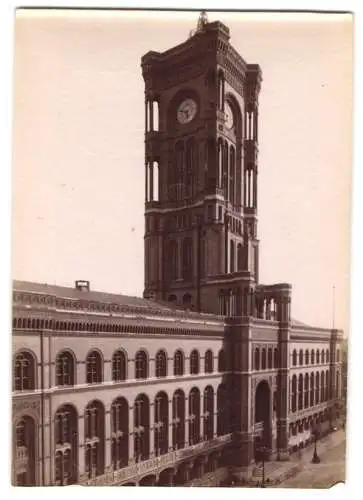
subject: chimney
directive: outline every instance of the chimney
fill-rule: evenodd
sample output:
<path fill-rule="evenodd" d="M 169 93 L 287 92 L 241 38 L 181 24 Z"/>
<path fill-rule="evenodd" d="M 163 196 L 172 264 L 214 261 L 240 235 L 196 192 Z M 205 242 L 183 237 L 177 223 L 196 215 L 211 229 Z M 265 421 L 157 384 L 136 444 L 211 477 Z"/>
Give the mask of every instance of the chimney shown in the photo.
<path fill-rule="evenodd" d="M 85 280 L 76 280 L 75 283 L 75 288 L 80 291 L 84 291 L 89 292 L 90 290 L 90 282 Z"/>

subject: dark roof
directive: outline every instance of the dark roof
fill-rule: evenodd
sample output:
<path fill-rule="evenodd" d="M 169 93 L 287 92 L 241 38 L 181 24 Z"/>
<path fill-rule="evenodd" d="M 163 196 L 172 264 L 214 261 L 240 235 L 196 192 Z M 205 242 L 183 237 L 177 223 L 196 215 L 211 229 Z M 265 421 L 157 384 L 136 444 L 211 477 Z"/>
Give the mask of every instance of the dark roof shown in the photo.
<path fill-rule="evenodd" d="M 217 319 L 217 315 L 201 313 L 186 310 L 180 307 L 176 307 L 168 302 L 159 301 L 132 296 L 89 290 L 79 290 L 75 288 L 57 285 L 17 280 L 13 280 L 13 291 L 19 291 L 40 294 L 52 295 L 56 297 L 79 300 L 92 301 L 101 303 L 116 304 L 140 311 L 151 312 L 174 316 L 176 315 L 197 317 L 204 318 L 208 317 Z"/>

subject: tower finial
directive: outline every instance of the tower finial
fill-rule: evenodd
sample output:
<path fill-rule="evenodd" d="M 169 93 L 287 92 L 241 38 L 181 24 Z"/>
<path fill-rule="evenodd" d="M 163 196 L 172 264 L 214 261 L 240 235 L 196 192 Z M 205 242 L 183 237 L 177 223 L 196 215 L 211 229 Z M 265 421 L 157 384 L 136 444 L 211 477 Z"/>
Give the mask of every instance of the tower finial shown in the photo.
<path fill-rule="evenodd" d="M 202 10 L 199 17 L 197 25 L 197 31 L 201 31 L 208 22 L 207 14 L 205 10 Z"/>

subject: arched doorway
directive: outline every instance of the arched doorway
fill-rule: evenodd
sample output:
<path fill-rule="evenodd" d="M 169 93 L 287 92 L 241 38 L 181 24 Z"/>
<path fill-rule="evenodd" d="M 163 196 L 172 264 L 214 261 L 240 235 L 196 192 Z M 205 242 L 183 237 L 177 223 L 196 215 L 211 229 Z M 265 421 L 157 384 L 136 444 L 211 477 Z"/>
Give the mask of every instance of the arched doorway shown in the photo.
<path fill-rule="evenodd" d="M 264 380 L 259 383 L 256 389 L 255 396 L 255 424 L 258 430 L 260 427 L 260 432 L 256 432 L 254 442 L 255 461 L 258 461 L 262 459 L 263 453 L 263 447 L 268 448 L 265 451 L 265 459 L 269 455 L 267 450 L 271 450 L 271 392 L 268 382 Z"/>
<path fill-rule="evenodd" d="M 139 486 L 155 486 L 157 481 L 155 475 L 149 475 L 142 478 L 139 483 Z"/>

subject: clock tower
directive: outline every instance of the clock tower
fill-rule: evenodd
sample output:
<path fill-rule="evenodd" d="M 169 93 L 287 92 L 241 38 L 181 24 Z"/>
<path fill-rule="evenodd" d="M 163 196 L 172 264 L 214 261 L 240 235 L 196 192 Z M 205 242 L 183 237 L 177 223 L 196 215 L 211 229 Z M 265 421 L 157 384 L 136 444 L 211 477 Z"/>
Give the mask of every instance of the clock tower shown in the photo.
<path fill-rule="evenodd" d="M 197 27 L 184 42 L 164 52 L 149 52 L 141 58 L 145 87 L 145 297 L 172 302 L 175 306 L 197 311 L 226 315 L 242 315 L 246 296 L 253 291 L 258 281 L 257 197 L 258 109 L 261 73 L 257 64 L 247 64 L 230 43 L 229 29 L 220 22 L 208 22 L 205 13 L 201 13 Z"/>

